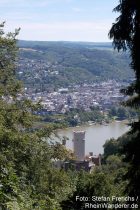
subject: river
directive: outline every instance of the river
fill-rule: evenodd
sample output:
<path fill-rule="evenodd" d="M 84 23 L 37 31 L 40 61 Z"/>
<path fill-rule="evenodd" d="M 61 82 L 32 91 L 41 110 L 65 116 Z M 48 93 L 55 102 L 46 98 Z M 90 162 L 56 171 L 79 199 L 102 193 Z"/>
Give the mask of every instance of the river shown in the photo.
<path fill-rule="evenodd" d="M 103 146 L 106 140 L 112 138 L 117 138 L 129 130 L 129 126 L 124 122 L 123 121 L 121 122 L 116 121 L 106 125 L 90 125 L 75 127 L 65 129 L 61 130 L 58 131 L 58 135 L 62 137 L 63 136 L 65 136 L 69 138 L 69 139 L 66 144 L 67 148 L 73 149 L 72 141 L 73 135 L 73 131 L 84 131 L 86 132 L 85 139 L 85 151 L 87 155 L 89 152 L 93 152 L 94 155 L 98 155 L 99 153 L 103 153 Z"/>

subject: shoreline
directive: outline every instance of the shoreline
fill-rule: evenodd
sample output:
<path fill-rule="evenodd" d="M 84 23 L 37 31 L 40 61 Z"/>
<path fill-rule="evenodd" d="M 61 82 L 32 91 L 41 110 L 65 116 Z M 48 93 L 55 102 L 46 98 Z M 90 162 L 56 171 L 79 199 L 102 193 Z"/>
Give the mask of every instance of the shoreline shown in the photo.
<path fill-rule="evenodd" d="M 99 123 L 95 122 L 91 123 L 93 122 L 90 123 L 88 122 L 81 124 L 80 124 L 76 126 L 70 126 L 58 129 L 57 130 L 57 131 L 66 130 L 74 128 L 78 128 L 82 127 L 93 126 L 93 125 L 97 126 L 101 125 L 102 126 L 108 126 L 113 123 L 120 123 L 121 122 L 127 125 L 128 125 L 129 121 L 128 119 L 121 120 L 117 120 L 113 119 L 112 121 L 111 119 L 109 123 L 103 122 Z"/>

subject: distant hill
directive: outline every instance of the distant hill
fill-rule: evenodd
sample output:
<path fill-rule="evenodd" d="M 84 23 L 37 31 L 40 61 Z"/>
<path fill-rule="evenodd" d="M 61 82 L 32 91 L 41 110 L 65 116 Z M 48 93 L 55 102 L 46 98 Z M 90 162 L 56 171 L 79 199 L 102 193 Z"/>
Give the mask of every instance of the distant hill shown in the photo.
<path fill-rule="evenodd" d="M 32 41 L 20 40 L 18 41 L 18 45 L 19 47 L 23 47 L 27 48 L 31 47 L 35 48 L 39 46 L 42 47 L 42 46 L 45 47 L 51 47 L 60 46 L 74 48 L 84 47 L 88 48 L 97 49 L 112 49 L 112 43 L 110 42 L 80 42 L 64 41 Z"/>
<path fill-rule="evenodd" d="M 23 80 L 27 86 L 37 86 L 35 87 L 43 86 L 45 89 L 49 87 L 67 86 L 73 84 L 86 83 L 90 83 L 94 81 L 101 81 L 110 79 L 114 79 L 119 81 L 131 79 L 134 76 L 132 70 L 130 70 L 129 63 L 130 63 L 128 54 L 123 52 L 119 53 L 113 50 L 111 43 L 102 43 L 80 42 L 50 42 L 30 41 L 26 41 L 20 40 L 18 43 L 20 50 L 19 56 L 20 58 L 18 70 L 19 74 L 18 73 L 19 78 Z"/>

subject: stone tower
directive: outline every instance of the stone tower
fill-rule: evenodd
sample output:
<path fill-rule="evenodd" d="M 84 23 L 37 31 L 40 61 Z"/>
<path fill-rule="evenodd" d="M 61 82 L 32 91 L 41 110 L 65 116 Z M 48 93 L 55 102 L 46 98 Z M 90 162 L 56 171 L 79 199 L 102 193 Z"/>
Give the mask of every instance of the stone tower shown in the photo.
<path fill-rule="evenodd" d="M 76 158 L 76 160 L 81 161 L 83 161 L 85 157 L 85 131 L 74 131 L 73 134 L 73 146 L 74 154 Z"/>

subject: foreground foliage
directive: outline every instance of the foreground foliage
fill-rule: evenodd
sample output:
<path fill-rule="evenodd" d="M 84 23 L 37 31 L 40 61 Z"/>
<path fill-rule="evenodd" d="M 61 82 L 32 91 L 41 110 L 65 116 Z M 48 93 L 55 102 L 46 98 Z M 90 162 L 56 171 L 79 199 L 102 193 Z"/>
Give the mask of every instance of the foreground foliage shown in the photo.
<path fill-rule="evenodd" d="M 55 143 L 51 145 L 46 141 L 56 127 L 51 126 L 51 125 L 38 130 L 34 128 L 34 122 L 40 120 L 32 113 L 40 107 L 39 103 L 35 105 L 23 97 L 19 99 L 20 94 L 24 95 L 22 85 L 16 78 L 16 65 L 18 48 L 16 46 L 16 37 L 18 34 L 19 30 L 15 30 L 15 32 L 6 34 L 4 32 L 4 22 L 0 26 L 0 208 L 3 210 L 14 210 L 23 209 L 27 210 L 40 209 L 60 209 L 59 201 L 65 200 L 69 194 L 71 194 L 74 188 L 70 176 L 61 170 L 54 168 L 51 160 L 60 157 L 65 158 L 64 152 L 62 152 L 63 147 L 60 154 L 59 150 L 55 152 L 56 148 Z M 63 153 L 63 157 L 62 157 L 61 153 Z"/>

